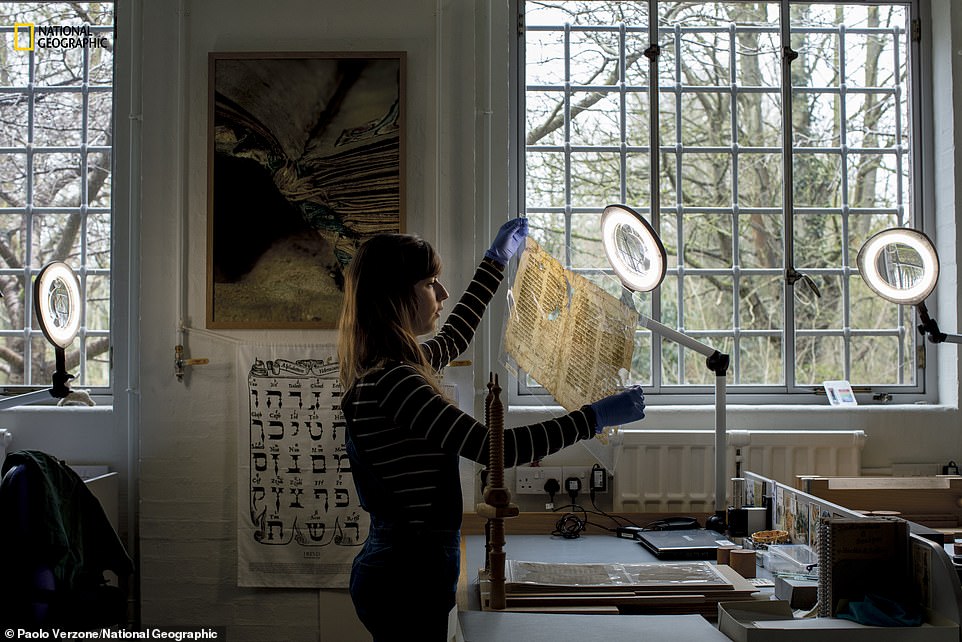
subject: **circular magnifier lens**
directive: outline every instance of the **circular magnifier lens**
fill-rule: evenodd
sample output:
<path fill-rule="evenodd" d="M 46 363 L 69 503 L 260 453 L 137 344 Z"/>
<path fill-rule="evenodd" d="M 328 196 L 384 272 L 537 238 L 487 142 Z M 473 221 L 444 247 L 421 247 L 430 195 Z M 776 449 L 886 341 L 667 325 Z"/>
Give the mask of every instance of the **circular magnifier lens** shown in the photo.
<path fill-rule="evenodd" d="M 624 205 L 610 205 L 604 209 L 602 217 L 602 240 L 607 258 L 612 268 L 625 286 L 634 291 L 648 292 L 658 287 L 664 278 L 666 271 L 667 255 L 663 245 L 652 227 L 638 213 Z"/>
<path fill-rule="evenodd" d="M 79 332 L 81 312 L 79 281 L 71 268 L 62 262 L 54 262 L 45 266 L 39 273 L 35 282 L 34 297 L 36 314 L 45 337 L 56 346 L 66 348 L 74 339 Z"/>
<path fill-rule="evenodd" d="M 857 263 L 860 274 L 868 287 L 881 297 L 893 303 L 914 305 L 923 301 L 934 290 L 939 274 L 939 260 L 934 245 L 926 235 L 916 230 L 901 228 L 891 228 L 878 233 L 867 240 L 858 253 Z"/>

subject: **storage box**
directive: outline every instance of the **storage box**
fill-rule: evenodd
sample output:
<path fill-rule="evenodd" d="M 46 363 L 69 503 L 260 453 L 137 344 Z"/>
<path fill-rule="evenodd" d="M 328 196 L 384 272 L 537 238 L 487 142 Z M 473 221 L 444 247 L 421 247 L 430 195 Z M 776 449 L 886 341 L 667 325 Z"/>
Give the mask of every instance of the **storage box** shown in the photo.
<path fill-rule="evenodd" d="M 766 567 L 773 573 L 780 572 L 803 574 L 811 573 L 810 565 L 817 565 L 818 561 L 817 555 L 808 545 L 792 545 L 772 545 L 768 547 L 769 557 Z"/>
<path fill-rule="evenodd" d="M 774 590 L 774 594 L 778 599 L 786 601 L 792 609 L 809 611 L 817 604 L 817 582 L 812 580 L 802 580 L 789 578 L 785 578 L 776 576 L 774 580 L 775 585 Z"/>
<path fill-rule="evenodd" d="M 723 602 L 718 603 L 718 627 L 720 631 L 736 642 L 850 642 L 959 642 L 959 625 L 933 612 L 928 611 L 926 623 L 918 627 L 879 627 L 862 625 L 848 620 L 833 618 L 794 618 L 792 610 L 786 601 L 757 601 Z"/>

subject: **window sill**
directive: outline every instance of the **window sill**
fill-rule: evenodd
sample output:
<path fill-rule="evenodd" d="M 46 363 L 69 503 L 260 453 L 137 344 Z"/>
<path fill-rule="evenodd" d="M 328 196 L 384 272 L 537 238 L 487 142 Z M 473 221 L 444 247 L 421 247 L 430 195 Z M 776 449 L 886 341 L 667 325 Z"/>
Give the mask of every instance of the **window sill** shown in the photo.
<path fill-rule="evenodd" d="M 927 423 L 940 425 L 958 421 L 959 408 L 955 406 L 922 403 L 904 404 L 880 404 L 849 406 L 831 406 L 826 403 L 822 405 L 785 404 L 779 405 L 754 405 L 732 404 L 726 407 L 728 429 L 863 429 L 880 422 L 905 421 L 925 415 Z M 645 420 L 622 427 L 622 429 L 642 431 L 646 428 L 703 430 L 714 427 L 714 405 L 658 405 L 647 407 Z M 522 425 L 546 420 L 564 413 L 564 409 L 559 406 L 523 406 L 513 405 L 508 408 L 509 425 Z"/>

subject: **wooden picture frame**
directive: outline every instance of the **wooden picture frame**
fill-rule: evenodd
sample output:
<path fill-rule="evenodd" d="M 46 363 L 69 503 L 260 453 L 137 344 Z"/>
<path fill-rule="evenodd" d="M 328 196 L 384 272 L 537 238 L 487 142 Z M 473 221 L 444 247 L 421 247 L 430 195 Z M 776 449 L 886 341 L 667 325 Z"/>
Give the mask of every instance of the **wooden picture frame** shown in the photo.
<path fill-rule="evenodd" d="M 264 53 L 213 53 L 209 53 L 208 141 L 207 328 L 336 328 L 343 295 L 343 271 L 359 245 L 374 233 L 404 231 L 404 180 L 405 52 L 340 53 L 320 52 Z"/>

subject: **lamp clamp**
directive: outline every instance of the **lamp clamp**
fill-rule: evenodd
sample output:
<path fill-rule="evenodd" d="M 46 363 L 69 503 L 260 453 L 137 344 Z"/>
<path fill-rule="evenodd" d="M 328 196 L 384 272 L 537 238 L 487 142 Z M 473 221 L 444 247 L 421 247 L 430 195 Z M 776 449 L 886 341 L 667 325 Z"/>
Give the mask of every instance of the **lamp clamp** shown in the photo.
<path fill-rule="evenodd" d="M 730 355 L 716 351 L 706 358 L 706 364 L 709 369 L 714 372 L 716 376 L 726 376 L 730 363 Z"/>

